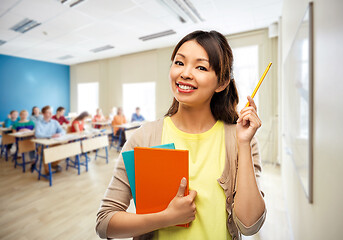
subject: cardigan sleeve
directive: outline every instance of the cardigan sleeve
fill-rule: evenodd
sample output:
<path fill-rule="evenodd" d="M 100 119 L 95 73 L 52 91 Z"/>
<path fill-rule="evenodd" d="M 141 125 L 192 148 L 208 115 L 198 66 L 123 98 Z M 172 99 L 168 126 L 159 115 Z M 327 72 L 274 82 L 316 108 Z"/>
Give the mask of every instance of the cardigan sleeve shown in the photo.
<path fill-rule="evenodd" d="M 132 195 L 126 171 L 121 153 L 117 160 L 117 164 L 115 168 L 113 176 L 102 200 L 100 208 L 97 214 L 96 225 L 96 231 L 100 238 L 107 238 L 107 228 L 110 221 L 114 214 L 119 211 L 126 211 L 129 206 Z M 124 146 L 122 152 L 132 150 L 134 146 L 133 147 L 132 141 L 128 141 Z M 131 139 L 134 137 L 132 135 Z"/>
<path fill-rule="evenodd" d="M 235 223 L 239 231 L 244 235 L 249 236 L 254 234 L 258 232 L 262 226 L 265 220 L 266 216 L 266 208 L 260 217 L 255 223 L 248 227 L 243 224 L 238 218 L 235 213 L 234 204 L 233 202 L 232 210 L 232 214 L 233 220 Z M 261 171 L 262 171 L 261 161 L 258 144 L 256 137 L 254 137 L 251 142 L 251 151 L 255 174 L 257 185 L 263 197 L 264 197 L 264 193 L 261 189 L 260 184 Z"/>
<path fill-rule="evenodd" d="M 96 231 L 98 235 L 102 238 L 107 238 L 107 230 L 109 222 L 116 212 L 121 211 L 126 211 L 129 206 L 132 195 L 130 186 L 124 162 L 121 153 L 117 160 L 117 164 L 115 168 L 113 176 L 102 200 L 100 208 L 97 214 L 96 225 Z M 135 132 L 124 145 L 122 151 L 123 152 L 131 150 L 138 146 L 147 146 L 148 144 L 145 140 L 146 136 L 150 136 L 154 125 L 148 124 L 142 126 L 138 129 Z"/>

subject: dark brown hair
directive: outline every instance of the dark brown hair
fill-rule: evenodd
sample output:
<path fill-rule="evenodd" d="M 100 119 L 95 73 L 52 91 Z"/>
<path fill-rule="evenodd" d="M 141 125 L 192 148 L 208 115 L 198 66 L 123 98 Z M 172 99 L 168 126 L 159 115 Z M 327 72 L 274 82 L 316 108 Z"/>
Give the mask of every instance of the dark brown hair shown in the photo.
<path fill-rule="evenodd" d="M 48 109 L 50 109 L 52 108 L 48 105 L 44 107 L 43 107 L 41 111 L 42 111 L 43 115 Z"/>
<path fill-rule="evenodd" d="M 193 40 L 203 47 L 208 54 L 210 67 L 214 70 L 218 79 L 218 84 L 221 86 L 228 82 L 229 82 L 228 86 L 221 92 L 215 92 L 212 97 L 210 105 L 212 114 L 216 120 L 221 120 L 229 124 L 235 124 L 238 118 L 238 114 L 236 109 L 239 99 L 237 90 L 233 76 L 232 68 L 233 64 L 233 56 L 232 51 L 225 37 L 221 33 L 214 31 L 207 32 L 203 31 L 195 31 L 185 36 L 176 46 L 172 54 L 171 59 L 173 61 L 178 50 L 185 42 Z M 178 112 L 179 102 L 174 98 L 171 106 L 165 116 L 171 116 Z"/>
<path fill-rule="evenodd" d="M 39 107 L 35 106 L 32 108 L 32 115 L 34 115 L 34 109 Z"/>
<path fill-rule="evenodd" d="M 78 121 L 82 120 L 90 115 L 89 114 L 89 113 L 85 111 L 83 112 L 74 119 L 77 121 Z"/>
<path fill-rule="evenodd" d="M 57 108 L 56 113 L 61 111 L 65 110 L 65 108 L 61 106 Z"/>

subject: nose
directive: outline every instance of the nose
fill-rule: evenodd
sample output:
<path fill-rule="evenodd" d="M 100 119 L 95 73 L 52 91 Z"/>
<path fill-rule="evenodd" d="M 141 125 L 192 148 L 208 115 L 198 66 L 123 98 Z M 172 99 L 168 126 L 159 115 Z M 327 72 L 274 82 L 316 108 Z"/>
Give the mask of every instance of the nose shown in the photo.
<path fill-rule="evenodd" d="M 185 80 L 192 79 L 193 77 L 192 73 L 191 68 L 187 67 L 186 68 L 185 67 L 181 73 L 181 78 Z"/>

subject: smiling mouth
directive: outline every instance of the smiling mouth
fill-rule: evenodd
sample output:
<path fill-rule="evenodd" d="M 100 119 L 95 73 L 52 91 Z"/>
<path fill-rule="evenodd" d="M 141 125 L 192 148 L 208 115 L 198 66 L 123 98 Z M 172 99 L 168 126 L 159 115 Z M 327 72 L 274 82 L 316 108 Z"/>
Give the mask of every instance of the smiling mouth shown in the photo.
<path fill-rule="evenodd" d="M 180 89 L 185 90 L 194 90 L 198 88 L 189 85 L 179 84 L 181 83 L 176 83 L 176 84 Z"/>

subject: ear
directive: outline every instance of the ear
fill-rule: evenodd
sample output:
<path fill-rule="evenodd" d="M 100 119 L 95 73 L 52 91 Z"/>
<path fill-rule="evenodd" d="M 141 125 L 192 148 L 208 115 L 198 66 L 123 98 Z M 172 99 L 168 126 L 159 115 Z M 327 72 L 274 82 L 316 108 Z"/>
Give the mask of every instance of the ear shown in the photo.
<path fill-rule="evenodd" d="M 227 81 L 222 85 L 221 85 L 214 91 L 217 93 L 218 93 L 224 90 L 224 88 L 225 90 L 228 85 L 229 85 L 230 81 L 231 80 Z"/>

